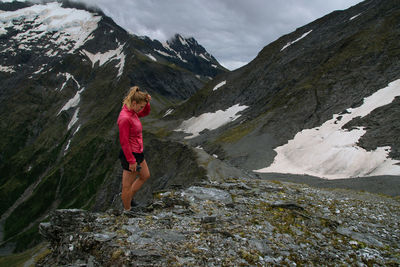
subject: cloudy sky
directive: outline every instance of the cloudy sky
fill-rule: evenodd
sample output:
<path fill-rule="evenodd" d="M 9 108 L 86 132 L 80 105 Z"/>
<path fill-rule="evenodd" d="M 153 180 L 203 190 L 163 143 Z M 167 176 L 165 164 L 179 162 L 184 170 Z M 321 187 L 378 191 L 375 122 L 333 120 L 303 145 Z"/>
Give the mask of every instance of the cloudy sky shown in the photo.
<path fill-rule="evenodd" d="M 229 69 L 234 69 L 245 64 L 254 59 L 262 48 L 283 35 L 289 33 L 302 26 L 335 10 L 342 10 L 361 2 L 361 0 L 234 0 L 79 0 L 82 2 L 100 7 L 105 14 L 113 18 L 115 22 L 130 32 L 137 35 L 145 35 L 153 39 L 164 41 L 172 37 L 175 33 L 179 33 L 185 37 L 193 37 L 223 65 Z"/>

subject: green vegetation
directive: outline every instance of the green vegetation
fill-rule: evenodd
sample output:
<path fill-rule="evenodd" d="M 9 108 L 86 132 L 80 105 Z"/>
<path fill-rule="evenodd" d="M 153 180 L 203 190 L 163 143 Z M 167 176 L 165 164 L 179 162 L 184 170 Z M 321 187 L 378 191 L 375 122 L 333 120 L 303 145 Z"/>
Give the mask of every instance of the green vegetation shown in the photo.
<path fill-rule="evenodd" d="M 60 171 L 58 170 L 48 176 L 44 178 L 34 191 L 29 199 L 17 207 L 14 211 L 7 219 L 4 226 L 5 232 L 4 239 L 6 240 L 17 234 L 35 220 L 32 219 L 39 217 L 50 207 L 54 200 L 56 195 L 56 191 L 60 175 Z"/>
<path fill-rule="evenodd" d="M 14 237 L 13 237 L 11 241 L 16 243 L 15 253 L 16 252 L 21 252 L 34 246 L 38 244 L 42 241 L 42 237 L 39 233 L 38 231 L 39 223 L 36 223 L 31 227 L 18 235 Z"/>
<path fill-rule="evenodd" d="M 250 133 L 255 130 L 256 124 L 251 122 L 249 123 L 244 123 L 237 126 L 229 129 L 219 136 L 217 140 L 216 139 L 217 143 L 221 142 L 228 143 L 233 143 L 237 142 L 244 137 Z"/>
<path fill-rule="evenodd" d="M 46 153 L 41 148 L 36 151 L 33 151 L 33 147 L 23 150 L 17 154 L 11 159 L 8 171 L 2 174 L 6 177 L 10 177 L 4 184 L 0 186 L 0 194 L 6 198 L 0 204 L 0 213 L 6 211 L 26 189 L 30 185 L 45 172 L 48 167 L 55 162 L 56 156 L 61 147 L 56 147 L 52 150 Z"/>
<path fill-rule="evenodd" d="M 109 177 L 115 158 L 113 155 L 117 155 L 116 149 L 110 150 L 114 152 L 109 155 L 106 146 L 108 145 L 112 146 L 113 145 L 98 136 L 81 143 L 79 151 L 72 151 L 67 160 L 64 166 L 64 173 L 63 178 L 60 184 L 60 197 L 62 200 L 59 207 L 63 208 L 82 207 L 91 199 L 105 178 L 105 177 Z"/>
<path fill-rule="evenodd" d="M 25 263 L 33 258 L 34 262 L 38 262 L 43 258 L 50 253 L 50 250 L 46 248 L 47 245 L 43 243 L 40 244 L 30 249 L 20 253 L 13 254 L 8 256 L 0 257 L 0 266 L 15 267 L 23 267 Z"/>

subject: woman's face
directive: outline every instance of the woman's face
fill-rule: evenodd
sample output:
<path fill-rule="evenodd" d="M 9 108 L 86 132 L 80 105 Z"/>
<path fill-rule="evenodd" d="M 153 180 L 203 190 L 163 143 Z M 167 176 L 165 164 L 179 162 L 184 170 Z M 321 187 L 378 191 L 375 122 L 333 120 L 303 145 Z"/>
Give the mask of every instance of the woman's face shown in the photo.
<path fill-rule="evenodd" d="M 136 103 L 136 101 L 132 101 L 132 107 L 133 107 L 132 109 L 137 113 L 141 111 L 146 105 L 147 104 L 146 102 L 142 102 Z"/>

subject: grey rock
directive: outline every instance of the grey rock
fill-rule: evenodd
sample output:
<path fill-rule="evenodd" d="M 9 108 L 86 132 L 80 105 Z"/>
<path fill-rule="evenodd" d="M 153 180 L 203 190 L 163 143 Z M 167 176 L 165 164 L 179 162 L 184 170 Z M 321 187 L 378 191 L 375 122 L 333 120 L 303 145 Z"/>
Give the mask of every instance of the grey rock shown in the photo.
<path fill-rule="evenodd" d="M 212 188 L 208 188 L 195 186 L 191 186 L 193 187 L 190 187 L 181 194 L 188 199 L 191 203 L 195 202 L 197 200 L 209 200 L 218 201 L 223 203 L 226 204 L 232 203 L 232 199 L 231 195 L 227 192 L 223 190 Z"/>
<path fill-rule="evenodd" d="M 102 233 L 98 233 L 94 234 L 94 239 L 97 241 L 104 242 L 109 241 L 117 236 L 117 234 L 115 233 L 110 233 L 106 234 Z"/>
<path fill-rule="evenodd" d="M 167 266 L 173 263 L 196 266 L 247 265 L 253 266 L 284 265 L 290 266 L 301 265 L 316 266 L 339 265 L 364 266 L 367 262 L 382 266 L 400 263 L 398 242 L 400 238 L 398 219 L 400 215 L 400 205 L 397 200 L 381 196 L 349 191 L 336 191 L 311 188 L 303 185 L 281 183 L 279 191 L 272 191 L 267 194 L 251 194 L 255 188 L 268 188 L 269 182 L 261 179 L 229 178 L 229 181 L 212 181 L 202 186 L 179 189 L 158 199 L 161 203 L 163 197 L 189 202 L 191 206 L 187 208 L 177 205 L 168 205 L 161 209 L 154 209 L 132 218 L 106 213 L 93 213 L 80 210 L 64 210 L 54 212 L 48 223 L 41 224 L 41 232 L 53 247 L 52 252 L 41 262 L 42 266 L 54 265 L 85 264 L 92 262 L 97 266 L 109 265 L 111 258 L 114 265 L 144 265 Z M 229 209 L 224 202 L 230 194 L 219 185 L 227 183 L 239 185 L 244 182 L 250 189 L 244 190 L 229 186 L 231 190 L 236 190 L 235 205 Z M 327 210 L 333 211 L 331 217 L 323 217 Z M 192 213 L 183 213 L 175 211 L 190 209 Z"/>
<path fill-rule="evenodd" d="M 217 217 L 213 216 L 206 216 L 208 217 L 203 217 L 201 220 L 202 223 L 215 223 L 217 221 Z"/>
<path fill-rule="evenodd" d="M 261 254 L 266 255 L 273 255 L 274 253 L 274 252 L 269 245 L 270 243 L 270 241 L 268 240 L 263 240 L 253 239 L 249 241 L 249 245 L 260 252 Z"/>
<path fill-rule="evenodd" d="M 369 234 L 365 234 L 356 232 L 348 228 L 344 227 L 339 227 L 335 230 L 340 234 L 345 235 L 351 238 L 372 246 L 377 247 L 382 247 L 385 245 L 381 242 L 375 237 Z"/>

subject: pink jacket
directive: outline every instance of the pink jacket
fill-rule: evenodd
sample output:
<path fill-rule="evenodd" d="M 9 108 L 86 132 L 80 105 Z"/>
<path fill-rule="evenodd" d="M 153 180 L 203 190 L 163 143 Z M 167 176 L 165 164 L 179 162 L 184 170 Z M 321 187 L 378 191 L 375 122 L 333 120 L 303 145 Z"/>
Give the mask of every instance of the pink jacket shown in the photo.
<path fill-rule="evenodd" d="M 141 117 L 147 116 L 150 112 L 151 108 L 148 102 L 147 105 L 138 113 L 132 110 L 130 110 L 124 105 L 120 113 L 117 121 L 119 129 L 119 138 L 122 149 L 127 160 L 130 164 L 134 164 L 136 162 L 135 158 L 131 152 L 139 153 L 143 153 L 143 146 L 142 125 L 139 119 Z"/>

